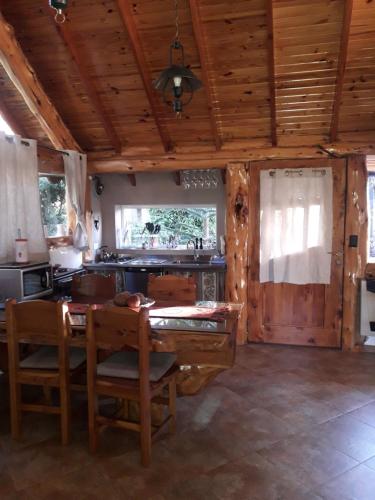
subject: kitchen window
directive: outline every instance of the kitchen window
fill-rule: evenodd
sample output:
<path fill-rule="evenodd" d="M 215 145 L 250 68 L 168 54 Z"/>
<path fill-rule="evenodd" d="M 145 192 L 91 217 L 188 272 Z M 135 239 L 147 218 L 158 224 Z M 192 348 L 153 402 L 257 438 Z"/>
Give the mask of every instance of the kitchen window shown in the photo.
<path fill-rule="evenodd" d="M 66 188 L 66 181 L 64 175 L 43 175 L 45 174 L 39 176 L 39 190 L 40 194 L 42 218 L 45 236 L 49 238 L 65 236 L 68 234 L 67 205 L 66 200 L 67 195 Z"/>
<path fill-rule="evenodd" d="M 163 249 L 178 250 L 187 249 L 187 242 L 202 238 L 203 249 L 216 249 L 217 223 L 217 213 L 216 206 L 212 205 L 186 206 L 132 206 L 116 205 L 115 210 L 116 244 L 116 248 L 121 249 L 131 248 L 138 249 Z"/>

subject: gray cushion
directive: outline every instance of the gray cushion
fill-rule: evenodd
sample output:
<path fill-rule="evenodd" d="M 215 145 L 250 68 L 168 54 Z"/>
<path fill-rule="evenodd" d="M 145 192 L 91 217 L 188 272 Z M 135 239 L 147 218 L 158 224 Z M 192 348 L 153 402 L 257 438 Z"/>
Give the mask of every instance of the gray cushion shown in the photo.
<path fill-rule="evenodd" d="M 126 351 L 122 352 L 118 352 L 112 355 L 103 362 L 98 364 L 97 369 L 97 374 L 100 376 L 104 376 L 131 379 L 139 379 L 138 358 L 138 352 L 130 351 Z M 154 382 L 157 381 L 172 367 L 176 360 L 176 354 L 172 353 L 160 353 L 150 352 L 150 381 Z"/>
<path fill-rule="evenodd" d="M 40 369 L 57 370 L 59 365 L 58 360 L 58 350 L 57 346 L 41 346 L 38 350 L 20 362 L 20 368 L 35 369 Z M 86 353 L 85 349 L 76 347 L 69 347 L 69 369 L 74 370 L 86 360 Z"/>

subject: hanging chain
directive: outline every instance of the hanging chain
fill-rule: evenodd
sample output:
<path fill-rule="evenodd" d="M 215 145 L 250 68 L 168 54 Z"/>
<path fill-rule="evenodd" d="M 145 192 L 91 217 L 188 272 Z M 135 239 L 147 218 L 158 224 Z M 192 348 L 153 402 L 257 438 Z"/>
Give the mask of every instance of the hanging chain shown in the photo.
<path fill-rule="evenodd" d="M 178 4 L 178 0 L 175 0 L 175 22 L 176 30 L 175 37 L 175 41 L 179 41 L 179 19 Z"/>

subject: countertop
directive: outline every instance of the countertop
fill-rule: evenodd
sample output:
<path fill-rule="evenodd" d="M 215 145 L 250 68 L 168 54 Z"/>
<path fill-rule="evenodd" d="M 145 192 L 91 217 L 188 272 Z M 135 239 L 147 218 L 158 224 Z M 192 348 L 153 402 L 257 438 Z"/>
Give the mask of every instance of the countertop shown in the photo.
<path fill-rule="evenodd" d="M 188 270 L 198 272 L 225 272 L 226 268 L 226 263 L 194 262 L 188 262 L 174 263 L 172 260 L 161 263 L 136 264 L 129 261 L 121 262 L 109 262 L 87 263 L 82 266 L 89 270 L 111 270 L 115 271 L 133 269 L 150 269 L 181 270 Z"/>

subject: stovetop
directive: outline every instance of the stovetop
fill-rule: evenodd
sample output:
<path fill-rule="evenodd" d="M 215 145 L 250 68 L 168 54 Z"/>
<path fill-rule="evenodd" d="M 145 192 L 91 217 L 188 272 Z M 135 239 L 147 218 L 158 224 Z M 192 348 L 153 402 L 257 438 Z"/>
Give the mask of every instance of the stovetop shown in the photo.
<path fill-rule="evenodd" d="M 31 262 L 24 263 L 12 262 L 0 263 L 0 269 L 20 269 L 32 267 L 37 266 L 48 265 L 50 264 L 46 261 L 29 261 Z"/>

